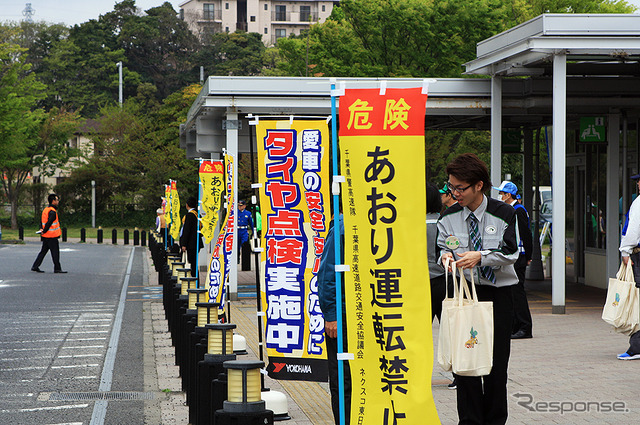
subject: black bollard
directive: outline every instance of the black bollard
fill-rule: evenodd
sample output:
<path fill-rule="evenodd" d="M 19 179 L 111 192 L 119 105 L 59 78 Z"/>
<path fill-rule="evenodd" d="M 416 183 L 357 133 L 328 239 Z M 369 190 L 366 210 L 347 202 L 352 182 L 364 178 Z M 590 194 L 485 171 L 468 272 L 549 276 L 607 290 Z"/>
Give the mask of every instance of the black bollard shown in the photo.
<path fill-rule="evenodd" d="M 227 388 L 228 390 L 227 399 L 223 401 L 223 408 L 215 411 L 213 423 L 217 425 L 233 425 L 237 424 L 250 425 L 273 425 L 274 421 L 274 414 L 272 410 L 267 410 L 265 401 L 260 399 L 259 392 L 256 400 L 255 392 L 249 387 L 255 385 L 259 387 L 260 383 L 259 380 L 249 380 L 249 370 L 252 373 L 260 373 L 256 370 L 264 367 L 264 362 L 260 361 L 243 361 L 233 360 L 224 362 L 223 366 L 227 369 Z M 234 375 L 229 374 L 229 370 L 234 370 Z"/>
<path fill-rule="evenodd" d="M 67 229 L 68 228 L 64 227 L 61 229 L 62 233 L 62 242 L 67 242 Z"/>
<path fill-rule="evenodd" d="M 113 229 L 112 232 L 112 244 L 117 244 L 117 229 Z"/>
<path fill-rule="evenodd" d="M 19 231 L 19 240 L 24 240 L 24 228 L 21 226 L 20 225 L 18 229 Z"/>
<path fill-rule="evenodd" d="M 141 246 L 146 246 L 146 233 L 143 229 L 143 231 L 141 231 Z M 151 241 L 151 238 L 150 239 Z"/>
<path fill-rule="evenodd" d="M 98 244 L 102 244 L 103 242 L 103 229 L 99 228 L 97 231 L 97 242 Z"/>
<path fill-rule="evenodd" d="M 126 229 L 123 231 L 124 245 L 128 245 L 129 243 L 129 231 L 130 230 Z"/>
<path fill-rule="evenodd" d="M 80 231 L 80 237 L 82 243 L 86 242 L 86 230 L 85 228 L 81 228 Z"/>
<path fill-rule="evenodd" d="M 139 230 L 135 229 L 133 232 L 133 244 L 134 246 L 138 246 L 139 244 Z"/>

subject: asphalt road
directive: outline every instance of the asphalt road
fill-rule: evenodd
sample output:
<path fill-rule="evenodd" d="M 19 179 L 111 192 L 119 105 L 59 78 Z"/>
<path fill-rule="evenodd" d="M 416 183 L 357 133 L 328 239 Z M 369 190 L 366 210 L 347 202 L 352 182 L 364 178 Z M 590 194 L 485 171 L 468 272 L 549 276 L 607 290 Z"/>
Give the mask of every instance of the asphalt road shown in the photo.
<path fill-rule="evenodd" d="M 31 272 L 30 268 L 40 248 L 40 242 L 28 242 L 24 245 L 0 245 L 0 424 L 40 425 L 121 424 L 144 424 L 144 399 L 154 395 L 144 392 L 143 331 L 143 300 L 153 293 L 144 291 L 143 248 L 139 247 L 70 243 L 61 243 L 61 265 L 69 274 L 55 274 L 49 253 L 40 267 L 45 274 Z"/>

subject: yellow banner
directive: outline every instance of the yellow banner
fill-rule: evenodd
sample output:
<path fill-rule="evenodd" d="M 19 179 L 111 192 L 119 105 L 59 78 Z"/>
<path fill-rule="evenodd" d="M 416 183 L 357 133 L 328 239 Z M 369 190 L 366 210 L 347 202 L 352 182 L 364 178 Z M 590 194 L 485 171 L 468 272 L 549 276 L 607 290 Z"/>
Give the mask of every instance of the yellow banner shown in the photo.
<path fill-rule="evenodd" d="M 210 243 L 214 236 L 215 230 L 217 225 L 221 201 L 224 190 L 224 166 L 222 161 L 202 161 L 200 165 L 199 174 L 202 190 L 202 205 L 205 215 L 201 220 L 201 230 L 206 244 Z"/>
<path fill-rule="evenodd" d="M 165 196 L 163 199 L 162 207 L 164 212 L 167 229 L 170 228 L 171 220 L 171 205 L 170 201 L 171 195 L 171 185 L 169 184 L 170 185 L 165 185 Z"/>
<path fill-rule="evenodd" d="M 172 180 L 171 183 L 171 219 L 170 234 L 175 241 L 179 240 L 180 234 L 181 223 L 180 212 L 180 202 L 178 193 L 177 188 L 177 182 Z"/>
<path fill-rule="evenodd" d="M 226 190 L 227 208 L 226 218 L 223 222 L 216 241 L 208 267 L 207 281 L 205 285 L 209 293 L 210 302 L 214 302 L 219 303 L 219 314 L 222 315 L 225 310 L 225 305 L 227 293 L 227 282 L 229 277 L 231 252 L 233 245 L 233 234 L 234 220 L 233 207 L 234 203 L 233 188 L 233 175 L 234 165 L 233 156 L 229 155 L 225 155 L 224 162 L 224 169 L 226 173 L 224 177 L 224 184 L 222 190 Z"/>
<path fill-rule="evenodd" d="M 269 358 L 268 373 L 272 378 L 292 380 L 327 381 L 327 369 L 324 336 L 324 320 L 320 309 L 316 278 L 329 224 L 330 205 L 329 190 L 329 150 L 330 142 L 327 124 L 324 120 L 260 121 L 257 127 L 258 165 L 261 186 L 260 195 L 262 227 L 261 242 L 263 250 L 261 255 L 263 275 L 262 297 L 266 331 L 266 345 Z"/>
<path fill-rule="evenodd" d="M 340 99 L 340 136 L 341 174 L 347 178 L 342 190 L 345 236 L 345 264 L 350 265 L 352 271 L 345 273 L 345 302 L 348 342 L 347 352 L 353 353 L 355 358 L 349 361 L 352 385 L 351 424 L 380 425 L 403 424 L 409 425 L 440 424 L 431 390 L 433 355 L 433 342 L 431 329 L 430 288 L 427 260 L 425 175 L 424 112 L 426 97 L 418 90 L 409 93 L 403 90 L 388 90 L 385 96 L 378 90 L 348 90 Z"/>

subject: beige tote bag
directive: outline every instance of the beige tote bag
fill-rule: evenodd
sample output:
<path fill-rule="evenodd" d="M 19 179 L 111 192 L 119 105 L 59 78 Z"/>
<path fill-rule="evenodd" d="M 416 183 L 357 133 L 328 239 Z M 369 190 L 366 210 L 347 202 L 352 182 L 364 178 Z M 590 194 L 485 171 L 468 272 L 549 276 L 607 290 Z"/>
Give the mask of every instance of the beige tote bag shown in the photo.
<path fill-rule="evenodd" d="M 446 258 L 443 262 L 445 270 L 445 298 L 442 302 L 442 310 L 440 319 L 438 341 L 438 349 L 437 356 L 438 364 L 446 371 L 452 371 L 451 360 L 451 340 L 450 336 L 448 315 L 447 310 L 457 302 L 458 296 L 458 285 L 456 277 L 455 261 L 452 264 L 453 269 L 451 273 L 454 291 L 453 295 L 450 299 L 449 296 L 448 289 L 449 267 L 450 258 Z"/>
<path fill-rule="evenodd" d="M 603 308 L 602 317 L 603 320 L 617 328 L 624 329 L 619 332 L 624 333 L 624 331 L 631 322 L 629 321 L 630 317 L 637 318 L 637 314 L 633 315 L 634 304 L 637 313 L 637 288 L 635 288 L 635 282 L 632 267 L 627 266 L 622 262 L 615 278 L 610 278 L 607 293 L 606 301 Z"/>
<path fill-rule="evenodd" d="M 485 376 L 491 372 L 493 360 L 493 342 L 494 338 L 493 307 L 493 302 L 479 302 L 473 278 L 475 274 L 471 272 L 471 292 L 462 269 L 460 270 L 458 297 L 457 303 L 447 309 L 451 341 L 451 361 L 453 373 L 464 376 Z M 468 293 L 472 292 L 472 296 Z"/>

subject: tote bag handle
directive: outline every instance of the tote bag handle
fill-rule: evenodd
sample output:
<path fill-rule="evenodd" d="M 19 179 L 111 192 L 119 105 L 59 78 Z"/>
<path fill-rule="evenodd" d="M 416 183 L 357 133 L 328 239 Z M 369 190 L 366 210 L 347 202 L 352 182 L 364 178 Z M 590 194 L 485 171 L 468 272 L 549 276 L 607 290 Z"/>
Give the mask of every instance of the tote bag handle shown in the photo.
<path fill-rule="evenodd" d="M 449 268 L 449 264 L 451 264 L 452 269 L 451 273 L 453 282 L 454 294 L 454 298 L 457 298 L 458 294 L 458 289 L 457 285 L 456 272 L 455 261 L 451 262 L 451 258 L 447 257 L 443 260 L 443 264 L 445 269 L 445 298 L 449 298 L 448 287 Z"/>
<path fill-rule="evenodd" d="M 463 300 L 466 294 L 466 299 L 473 302 L 474 304 L 478 303 L 477 295 L 476 293 L 473 275 L 473 269 L 471 275 L 473 291 L 473 297 L 471 294 L 466 278 L 464 274 L 464 269 L 459 268 L 460 278 L 459 280 L 460 284 L 458 302 L 458 306 L 463 306 Z"/>

